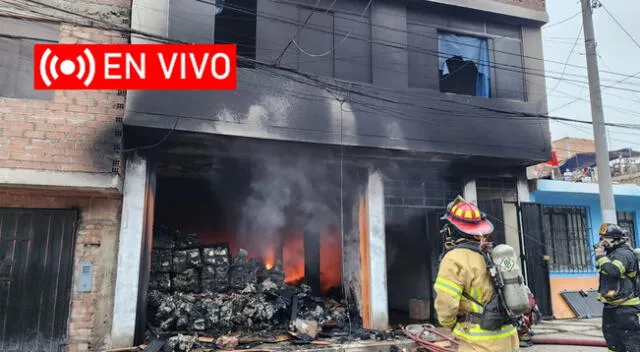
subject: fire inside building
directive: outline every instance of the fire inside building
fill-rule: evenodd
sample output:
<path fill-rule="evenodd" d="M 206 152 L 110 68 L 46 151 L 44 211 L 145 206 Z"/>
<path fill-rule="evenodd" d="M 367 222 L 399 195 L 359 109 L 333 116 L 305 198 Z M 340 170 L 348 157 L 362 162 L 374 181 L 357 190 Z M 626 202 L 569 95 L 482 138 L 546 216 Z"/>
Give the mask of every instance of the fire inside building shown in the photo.
<path fill-rule="evenodd" d="M 460 194 L 491 215 L 496 228 L 495 239 L 519 250 L 530 245 L 522 236 L 518 205 L 527 201 L 526 167 L 550 159 L 549 121 L 541 116 L 547 111 L 544 78 L 531 73 L 545 69 L 541 63 L 523 59 L 523 52 L 541 56 L 541 25 L 547 20 L 543 5 L 526 9 L 512 1 L 489 1 L 491 6 L 435 2 L 371 1 L 320 1 L 315 12 L 312 1 L 225 1 L 221 8 L 200 2 L 134 0 L 132 8 L 132 28 L 191 42 L 236 43 L 242 64 L 237 71 L 238 89 L 231 91 L 128 91 L 124 121 L 125 180 L 111 338 L 114 348 L 146 342 L 149 336 L 229 336 L 273 342 L 285 331 L 295 334 L 294 341 L 306 343 L 320 337 L 351 339 L 382 334 L 397 325 L 413 321 L 434 321 L 432 286 L 442 248 L 441 217 L 448 203 Z M 456 56 L 473 60 L 472 70 L 458 77 Z M 313 59 L 304 53 L 329 51 Z M 149 41 L 132 35 L 133 44 Z M 531 276 L 538 266 L 528 265 Z M 290 36 L 300 33 L 294 45 Z"/>
<path fill-rule="evenodd" d="M 459 194 L 469 193 L 463 172 L 470 162 L 454 157 L 389 153 L 379 150 L 238 138 L 173 131 L 160 146 L 148 149 L 133 146 L 127 168 L 135 174 L 134 161 L 142 160 L 145 166 L 141 174 L 147 187 L 137 186 L 143 197 L 142 251 L 135 331 L 137 344 L 160 338 L 178 344 L 178 336 L 235 337 L 238 343 L 261 343 L 290 340 L 285 343 L 306 344 L 322 339 L 392 339 L 402 334 L 392 327 L 415 321 L 434 321 L 432 283 L 443 244 L 439 235 L 440 219 L 447 203 Z M 501 185 L 478 183 L 476 193 L 485 207 L 493 203 L 485 200 L 497 197 L 500 207 L 505 196 L 500 189 L 517 194 L 517 177 Z M 163 130 L 154 134 L 145 129 L 130 127 L 127 132 L 131 142 L 143 147 L 167 135 Z M 493 210 L 499 242 L 506 241 L 502 211 Z M 509 241 L 518 241 L 516 233 Z"/>
<path fill-rule="evenodd" d="M 255 157 L 211 157 L 211 165 L 202 168 L 200 178 L 158 174 L 147 308 L 151 325 L 163 332 L 206 332 L 216 335 L 228 330 L 244 330 L 248 332 L 287 332 L 291 323 L 316 322 L 325 328 L 346 328 L 349 320 L 344 292 L 342 280 L 342 238 L 339 170 L 333 165 L 310 165 L 307 159 L 278 157 L 273 154 Z M 307 331 L 310 339 L 316 338 L 316 329 Z"/>

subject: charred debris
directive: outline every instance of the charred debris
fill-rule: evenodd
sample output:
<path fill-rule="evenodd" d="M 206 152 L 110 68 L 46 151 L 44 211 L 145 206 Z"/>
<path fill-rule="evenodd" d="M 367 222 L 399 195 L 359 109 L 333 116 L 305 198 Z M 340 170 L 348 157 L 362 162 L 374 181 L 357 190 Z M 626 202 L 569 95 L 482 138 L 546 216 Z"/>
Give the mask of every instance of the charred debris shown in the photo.
<path fill-rule="evenodd" d="M 306 284 L 292 285 L 285 283 L 285 276 L 281 264 L 277 263 L 269 270 L 259 258 L 251 258 L 247 250 L 241 249 L 234 256 L 230 251 L 228 244 L 200 245 L 196 235 L 188 235 L 165 226 L 161 226 L 155 231 L 147 305 L 148 330 L 146 335 L 148 345 L 144 345 L 144 350 L 157 349 L 161 340 L 162 348 L 156 351 L 177 352 L 244 349 L 277 343 L 279 351 L 288 346 L 298 349 L 304 346 L 324 345 L 356 340 L 387 340 L 400 336 L 402 332 L 394 331 L 382 333 L 363 329 L 357 309 L 335 293 L 323 298 L 315 296 Z"/>

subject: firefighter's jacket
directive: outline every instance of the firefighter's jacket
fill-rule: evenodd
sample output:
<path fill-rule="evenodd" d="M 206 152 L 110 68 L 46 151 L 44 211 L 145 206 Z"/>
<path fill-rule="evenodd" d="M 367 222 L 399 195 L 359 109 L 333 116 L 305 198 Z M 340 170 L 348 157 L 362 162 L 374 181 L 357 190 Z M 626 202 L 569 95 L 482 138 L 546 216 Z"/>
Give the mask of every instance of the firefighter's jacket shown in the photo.
<path fill-rule="evenodd" d="M 606 305 L 611 306 L 631 306 L 640 305 L 640 299 L 637 285 L 638 265 L 638 261 L 632 249 L 628 245 L 624 244 L 606 250 L 606 255 L 596 256 L 597 265 L 600 275 L 599 282 L 598 299 Z"/>
<path fill-rule="evenodd" d="M 437 278 L 434 285 L 436 296 L 434 305 L 440 324 L 444 326 L 453 328 L 453 334 L 467 343 L 476 347 L 472 350 L 500 352 L 511 352 L 518 349 L 518 340 L 516 327 L 510 324 L 505 324 L 500 330 L 494 331 L 484 330 L 480 328 L 479 324 L 470 322 L 459 322 L 459 317 L 463 317 L 468 313 L 483 313 L 483 307 L 463 297 L 462 292 L 466 293 L 484 305 L 491 299 L 494 293 L 493 285 L 482 254 L 466 248 L 454 248 L 447 252 L 441 261 Z"/>

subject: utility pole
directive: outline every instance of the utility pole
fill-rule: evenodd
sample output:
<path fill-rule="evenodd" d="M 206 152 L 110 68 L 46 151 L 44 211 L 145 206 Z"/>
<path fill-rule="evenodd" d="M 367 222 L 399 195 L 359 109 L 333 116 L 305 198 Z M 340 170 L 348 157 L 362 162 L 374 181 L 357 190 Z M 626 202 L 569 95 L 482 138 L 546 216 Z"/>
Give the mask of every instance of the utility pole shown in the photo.
<path fill-rule="evenodd" d="M 581 0 L 584 33 L 587 62 L 588 76 L 592 117 L 596 152 L 596 162 L 599 176 L 598 178 L 601 210 L 603 222 L 613 223 L 617 223 L 617 217 L 616 215 L 608 148 L 606 137 L 606 127 L 604 119 L 603 105 L 602 100 L 596 46 L 592 16 L 593 11 L 593 7 L 600 7 L 599 0 Z"/>

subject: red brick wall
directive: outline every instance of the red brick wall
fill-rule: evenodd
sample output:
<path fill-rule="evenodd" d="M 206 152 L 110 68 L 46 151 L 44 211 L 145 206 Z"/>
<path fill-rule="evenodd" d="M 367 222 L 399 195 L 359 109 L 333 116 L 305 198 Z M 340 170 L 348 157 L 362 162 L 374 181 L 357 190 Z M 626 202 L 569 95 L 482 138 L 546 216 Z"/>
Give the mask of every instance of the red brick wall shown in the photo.
<path fill-rule="evenodd" d="M 559 161 L 563 162 L 564 161 L 573 157 L 578 153 L 595 153 L 595 145 L 594 140 L 590 139 L 572 138 L 562 138 L 564 139 L 557 140 L 553 142 L 553 148 L 557 153 Z"/>
<path fill-rule="evenodd" d="M 524 7 L 532 9 L 541 11 L 545 11 L 546 7 L 545 0 L 493 0 L 495 1 Z"/>
<path fill-rule="evenodd" d="M 106 340 L 110 334 L 117 258 L 117 245 L 121 207 L 121 196 L 95 195 L 60 191 L 24 190 L 5 188 L 0 188 L 0 207 L 56 208 L 65 209 L 76 207 L 80 209 L 75 251 L 71 309 L 68 330 L 68 352 L 91 351 L 102 351 L 106 349 Z M 91 293 L 77 293 L 76 285 L 77 273 L 81 261 L 91 262 L 94 266 L 93 287 Z"/>
<path fill-rule="evenodd" d="M 55 170 L 62 171 L 112 172 L 114 166 L 119 167 L 120 157 L 117 149 L 121 140 L 121 129 L 125 98 L 116 91 L 55 91 L 53 101 L 14 99 L 0 97 L 0 150 L 0 167 Z M 93 29 L 65 24 L 61 26 L 60 43 L 125 43 L 129 41 L 118 32 Z"/>

